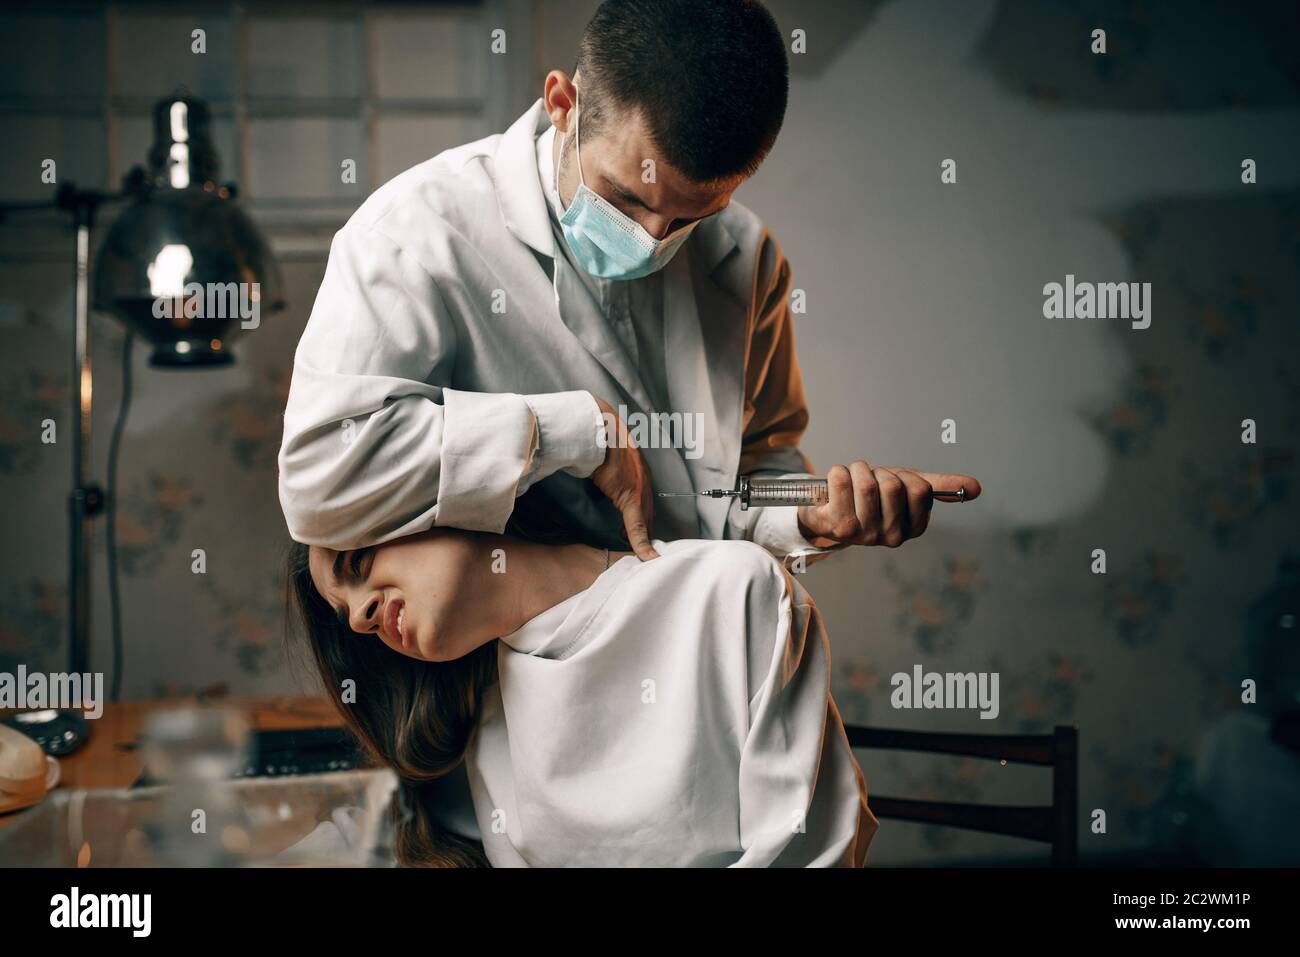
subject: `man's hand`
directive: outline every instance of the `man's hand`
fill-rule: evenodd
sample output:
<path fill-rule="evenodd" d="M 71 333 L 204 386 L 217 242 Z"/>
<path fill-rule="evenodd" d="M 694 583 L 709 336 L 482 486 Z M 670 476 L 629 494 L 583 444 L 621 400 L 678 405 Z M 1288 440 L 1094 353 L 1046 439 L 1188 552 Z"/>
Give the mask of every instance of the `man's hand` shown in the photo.
<path fill-rule="evenodd" d="M 895 547 L 924 533 L 929 523 L 933 490 L 965 490 L 965 501 L 979 497 L 981 485 L 973 476 L 924 472 L 903 468 L 873 468 L 860 459 L 849 466 L 835 465 L 827 474 L 829 501 L 821 506 L 800 506 L 798 514 L 799 531 L 812 545 L 824 548 L 836 544 L 881 545 Z"/>
<path fill-rule="evenodd" d="M 632 440 L 625 424 L 610 405 L 602 399 L 593 395 L 604 419 L 606 436 L 606 453 L 604 461 L 591 475 L 592 481 L 613 503 L 622 515 L 625 528 L 624 534 L 634 552 L 643 562 L 659 557 L 652 545 L 650 529 L 653 517 L 652 481 L 648 467 Z"/>

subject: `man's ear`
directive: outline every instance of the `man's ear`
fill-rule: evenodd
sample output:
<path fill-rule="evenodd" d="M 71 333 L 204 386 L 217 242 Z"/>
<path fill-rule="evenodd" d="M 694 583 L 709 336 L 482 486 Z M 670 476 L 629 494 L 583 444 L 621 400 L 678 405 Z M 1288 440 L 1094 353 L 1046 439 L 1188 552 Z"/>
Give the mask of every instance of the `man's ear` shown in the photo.
<path fill-rule="evenodd" d="M 560 70 L 552 70 L 545 79 L 543 95 L 544 107 L 557 130 L 563 133 L 568 133 L 572 120 L 577 94 L 574 80 L 570 79 L 567 74 Z"/>

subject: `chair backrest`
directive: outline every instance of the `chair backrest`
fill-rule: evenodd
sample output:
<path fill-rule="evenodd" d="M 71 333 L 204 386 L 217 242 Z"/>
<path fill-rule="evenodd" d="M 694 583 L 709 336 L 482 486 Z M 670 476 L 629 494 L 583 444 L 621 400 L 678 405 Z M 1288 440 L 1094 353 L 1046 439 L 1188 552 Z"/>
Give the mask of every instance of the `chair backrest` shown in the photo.
<path fill-rule="evenodd" d="M 1078 775 L 1077 764 L 1077 727 L 1057 725 L 1051 735 L 999 735 L 920 732 L 846 725 L 849 743 L 854 748 L 899 750 L 980 757 L 995 760 L 1052 767 L 1054 800 L 1050 806 L 1002 806 L 916 800 L 869 795 L 869 804 L 876 817 L 915 821 L 1026 838 L 1051 844 L 1053 865 L 1070 866 L 1077 864 Z"/>

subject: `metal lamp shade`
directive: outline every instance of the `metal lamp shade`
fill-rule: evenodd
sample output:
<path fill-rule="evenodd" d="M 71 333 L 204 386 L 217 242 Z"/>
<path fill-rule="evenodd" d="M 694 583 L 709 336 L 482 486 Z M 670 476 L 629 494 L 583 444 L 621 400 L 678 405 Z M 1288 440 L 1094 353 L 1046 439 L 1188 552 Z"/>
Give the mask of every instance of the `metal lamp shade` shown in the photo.
<path fill-rule="evenodd" d="M 150 172 L 134 201 L 116 218 L 97 256 L 94 298 L 96 308 L 113 314 L 154 346 L 150 362 L 155 366 L 186 367 L 230 364 L 233 360 L 228 342 L 242 329 L 256 328 L 263 314 L 282 308 L 280 273 L 265 238 L 234 200 L 231 188 L 215 182 L 217 159 L 208 136 L 208 111 L 201 101 L 178 96 L 155 106 L 155 143 L 150 153 Z"/>

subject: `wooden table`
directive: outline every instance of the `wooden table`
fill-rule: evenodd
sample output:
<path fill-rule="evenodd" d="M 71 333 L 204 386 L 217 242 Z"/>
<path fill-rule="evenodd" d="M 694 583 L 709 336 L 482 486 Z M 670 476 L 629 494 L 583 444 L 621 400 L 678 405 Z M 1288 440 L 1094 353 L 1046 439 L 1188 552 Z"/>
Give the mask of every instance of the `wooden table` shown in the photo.
<path fill-rule="evenodd" d="M 156 711 L 182 706 L 195 707 L 233 707 L 243 712 L 255 730 L 297 729 L 340 725 L 340 721 L 326 698 L 307 696 L 209 696 L 106 703 L 100 719 L 88 721 L 90 736 L 87 742 L 75 752 L 59 759 L 61 770 L 60 789 L 128 788 L 139 778 L 143 768 L 137 738 L 148 717 Z M 30 808 L 0 815 L 0 830 L 10 826 Z M 13 710 L 0 710 L 0 716 L 11 714 Z"/>

